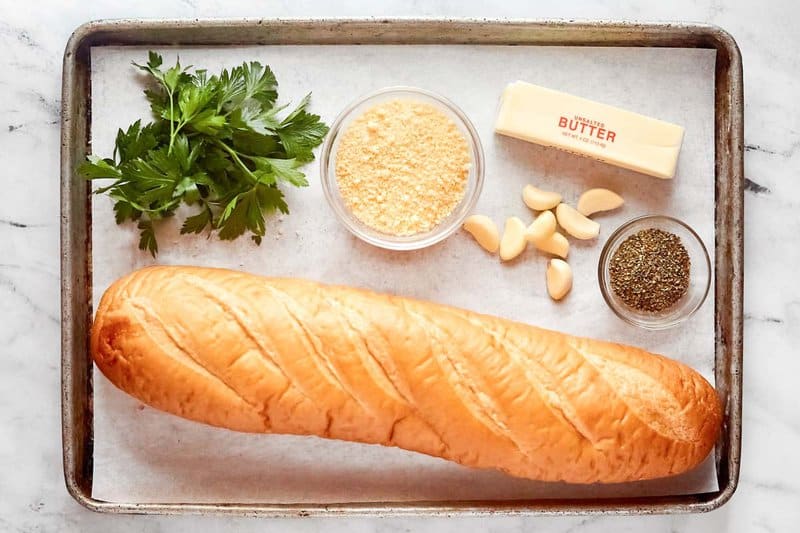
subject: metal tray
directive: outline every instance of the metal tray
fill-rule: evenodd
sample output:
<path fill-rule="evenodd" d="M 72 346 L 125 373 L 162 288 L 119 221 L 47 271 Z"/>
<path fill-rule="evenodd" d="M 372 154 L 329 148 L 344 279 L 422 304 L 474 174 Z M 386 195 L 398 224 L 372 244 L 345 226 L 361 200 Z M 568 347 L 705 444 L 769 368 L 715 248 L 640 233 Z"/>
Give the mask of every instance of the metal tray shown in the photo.
<path fill-rule="evenodd" d="M 156 21 L 126 20 L 89 22 L 75 30 L 66 47 L 63 66 L 61 160 L 62 428 L 64 474 L 68 491 L 80 504 L 98 512 L 156 514 L 186 513 L 273 516 L 348 515 L 415 515 L 438 516 L 492 514 L 556 515 L 565 514 L 639 514 L 707 512 L 727 503 L 737 487 L 740 465 L 742 387 L 743 195 L 743 90 L 741 56 L 733 37 L 718 27 L 693 24 L 646 24 L 603 22 L 452 20 L 287 20 L 253 19 Z M 715 384 L 725 406 L 724 426 L 715 453 L 719 491 L 691 495 L 590 500 L 573 499 L 553 500 L 402 502 L 323 504 L 212 504 L 107 502 L 92 498 L 93 426 L 92 362 L 88 354 L 88 336 L 92 319 L 91 212 L 90 187 L 75 171 L 90 150 L 91 98 L 90 48 L 113 45 L 254 45 L 259 44 L 460 44 L 704 48 L 716 50 L 715 89 L 715 280 Z"/>

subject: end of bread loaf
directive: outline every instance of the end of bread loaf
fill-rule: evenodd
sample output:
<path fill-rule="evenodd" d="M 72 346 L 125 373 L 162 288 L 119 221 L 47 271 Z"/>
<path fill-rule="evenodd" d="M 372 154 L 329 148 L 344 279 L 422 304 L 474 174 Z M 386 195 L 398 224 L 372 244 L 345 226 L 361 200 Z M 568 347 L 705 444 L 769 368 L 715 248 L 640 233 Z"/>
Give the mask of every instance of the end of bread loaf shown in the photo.
<path fill-rule="evenodd" d="M 171 275 L 170 271 L 161 267 L 150 267 L 135 272 L 116 281 L 104 294 L 98 306 L 90 337 L 90 350 L 97 367 L 115 385 L 147 405 L 195 421 L 243 432 L 263 432 L 268 430 L 267 421 L 258 407 L 247 402 L 234 388 L 227 386 L 210 372 L 203 361 L 196 358 L 183 346 L 179 334 L 158 318 L 160 305 L 168 305 L 167 299 L 161 303 L 153 296 L 161 287 L 165 287 Z"/>
<path fill-rule="evenodd" d="M 647 437 L 642 431 L 639 446 L 647 448 L 647 460 L 643 460 L 638 468 L 628 473 L 628 478 L 652 479 L 670 476 L 685 472 L 700 464 L 710 453 L 718 437 L 722 421 L 722 408 L 715 388 L 699 374 L 682 363 L 629 346 L 576 338 L 572 343 L 574 347 L 598 373 L 600 378 L 611 388 L 626 408 L 628 418 L 637 420 L 647 431 Z M 626 441 L 626 436 L 622 435 L 616 441 Z M 609 479 L 615 478 L 614 474 L 607 473 Z"/>

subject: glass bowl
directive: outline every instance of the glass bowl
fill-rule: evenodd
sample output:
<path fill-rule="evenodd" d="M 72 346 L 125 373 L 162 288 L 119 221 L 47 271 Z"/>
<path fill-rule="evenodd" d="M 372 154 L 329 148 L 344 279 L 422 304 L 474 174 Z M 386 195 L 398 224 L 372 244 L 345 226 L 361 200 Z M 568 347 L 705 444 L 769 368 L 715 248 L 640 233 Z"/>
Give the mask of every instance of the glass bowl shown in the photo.
<path fill-rule="evenodd" d="M 709 292 L 711 279 L 711 262 L 707 251 L 698 234 L 682 221 L 663 215 L 647 215 L 630 220 L 613 232 L 605 244 L 601 253 L 598 266 L 598 279 L 602 295 L 608 305 L 615 314 L 628 323 L 650 330 L 664 329 L 677 325 L 691 316 L 701 307 Z M 618 247 L 625 239 L 641 230 L 649 228 L 657 228 L 671 233 L 679 237 L 689 256 L 691 264 L 689 286 L 684 296 L 671 306 L 661 311 L 655 312 L 639 311 L 629 306 L 615 294 L 610 282 L 610 266 L 611 260 Z"/>
<path fill-rule="evenodd" d="M 369 94 L 350 104 L 335 120 L 325 141 L 321 153 L 321 177 L 324 194 L 337 217 L 351 233 L 366 242 L 379 247 L 392 250 L 412 250 L 419 249 L 438 243 L 452 234 L 458 229 L 474 207 L 482 189 L 484 178 L 484 158 L 482 146 L 475 128 L 463 112 L 454 104 L 445 98 L 429 91 L 413 87 L 388 87 Z M 471 157 L 470 170 L 463 199 L 449 215 L 430 231 L 404 236 L 397 236 L 381 232 L 367 225 L 354 216 L 346 206 L 338 188 L 336 176 L 336 157 L 342 133 L 347 130 L 350 123 L 368 109 L 380 103 L 398 99 L 405 99 L 418 101 L 435 106 L 455 123 L 467 141 Z"/>

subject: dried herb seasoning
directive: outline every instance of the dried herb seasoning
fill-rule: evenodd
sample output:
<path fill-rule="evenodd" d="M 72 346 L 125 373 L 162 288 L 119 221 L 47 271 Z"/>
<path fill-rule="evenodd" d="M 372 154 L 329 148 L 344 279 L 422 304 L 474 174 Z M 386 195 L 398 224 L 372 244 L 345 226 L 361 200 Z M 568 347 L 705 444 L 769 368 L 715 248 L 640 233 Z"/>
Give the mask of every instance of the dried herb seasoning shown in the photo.
<path fill-rule="evenodd" d="M 615 251 L 610 261 L 610 281 L 613 292 L 626 304 L 639 311 L 658 312 L 669 308 L 681 299 L 687 292 L 689 285 L 691 264 L 689 254 L 678 236 L 666 231 L 655 228 L 648 228 L 640 231 L 626 238 Z"/>

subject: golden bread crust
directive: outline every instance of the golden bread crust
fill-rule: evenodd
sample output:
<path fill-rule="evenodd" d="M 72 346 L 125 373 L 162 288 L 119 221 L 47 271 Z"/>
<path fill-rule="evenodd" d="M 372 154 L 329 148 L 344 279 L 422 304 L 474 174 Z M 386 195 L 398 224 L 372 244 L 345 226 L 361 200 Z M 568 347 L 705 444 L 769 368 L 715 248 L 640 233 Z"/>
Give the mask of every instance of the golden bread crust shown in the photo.
<path fill-rule="evenodd" d="M 91 333 L 91 353 L 98 367 L 116 386 L 154 407 L 185 418 L 238 431 L 298 434 L 394 446 L 448 459 L 468 466 L 499 469 L 511 475 L 533 479 L 579 483 L 608 483 L 657 478 L 684 472 L 701 462 L 713 448 L 723 416 L 715 389 L 690 367 L 640 349 L 567 335 L 446 306 L 345 287 L 325 286 L 311 281 L 262 277 L 222 269 L 158 266 L 137 271 L 115 282 L 103 295 Z"/>

